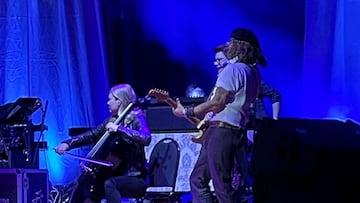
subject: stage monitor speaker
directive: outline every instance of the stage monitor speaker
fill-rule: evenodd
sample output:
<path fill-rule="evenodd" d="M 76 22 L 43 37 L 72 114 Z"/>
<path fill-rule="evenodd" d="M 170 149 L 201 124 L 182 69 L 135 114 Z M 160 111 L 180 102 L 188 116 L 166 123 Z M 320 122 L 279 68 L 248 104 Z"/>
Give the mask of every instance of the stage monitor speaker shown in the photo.
<path fill-rule="evenodd" d="M 254 203 L 265 203 L 276 202 L 280 203 L 321 202 L 325 202 L 329 203 L 338 202 L 360 202 L 360 197 L 356 188 L 360 188 L 360 167 L 357 163 L 360 156 L 360 136 L 357 130 L 353 127 L 337 120 L 289 119 L 276 120 L 266 119 L 261 123 L 258 131 L 255 140 L 251 165 L 251 171 L 254 178 Z"/>

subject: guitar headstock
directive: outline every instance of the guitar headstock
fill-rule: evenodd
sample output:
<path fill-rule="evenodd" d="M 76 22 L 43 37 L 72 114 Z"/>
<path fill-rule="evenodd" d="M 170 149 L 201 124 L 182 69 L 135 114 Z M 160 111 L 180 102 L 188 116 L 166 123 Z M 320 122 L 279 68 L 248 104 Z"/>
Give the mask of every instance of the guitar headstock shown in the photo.
<path fill-rule="evenodd" d="M 151 89 L 148 94 L 148 95 L 156 98 L 161 101 L 164 101 L 168 99 L 169 98 L 169 94 L 168 91 L 163 90 L 156 88 L 155 89 Z"/>

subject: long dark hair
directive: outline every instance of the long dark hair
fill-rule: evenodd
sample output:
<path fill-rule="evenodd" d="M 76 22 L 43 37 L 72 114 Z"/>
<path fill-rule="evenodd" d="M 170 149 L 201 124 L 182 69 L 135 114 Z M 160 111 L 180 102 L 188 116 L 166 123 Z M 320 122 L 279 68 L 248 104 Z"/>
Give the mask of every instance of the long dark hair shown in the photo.
<path fill-rule="evenodd" d="M 214 53 L 223 52 L 224 52 L 225 55 L 225 51 L 226 52 L 228 48 L 228 44 L 226 43 L 224 44 L 218 45 L 217 47 L 213 48 Z"/>
<path fill-rule="evenodd" d="M 233 39 L 228 43 L 227 48 L 225 54 L 227 58 L 232 59 L 236 57 L 237 57 L 239 62 L 242 62 L 251 66 L 254 66 L 259 63 L 263 66 L 264 66 L 261 62 L 261 58 L 263 59 L 262 53 L 258 47 L 254 46 L 248 42 L 244 41 L 241 41 Z"/>

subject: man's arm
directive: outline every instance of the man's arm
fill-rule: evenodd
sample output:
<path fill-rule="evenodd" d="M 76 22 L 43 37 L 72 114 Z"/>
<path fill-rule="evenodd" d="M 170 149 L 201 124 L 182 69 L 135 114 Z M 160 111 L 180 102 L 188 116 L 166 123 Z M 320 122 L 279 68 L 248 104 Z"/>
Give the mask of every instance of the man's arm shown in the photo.
<path fill-rule="evenodd" d="M 221 87 L 216 87 L 215 93 L 212 99 L 203 103 L 199 104 L 200 105 L 195 106 L 193 110 L 196 115 L 208 113 L 206 112 L 212 112 L 217 113 L 223 110 L 224 109 L 226 104 L 234 100 L 234 98 L 230 92 Z"/>
<path fill-rule="evenodd" d="M 280 102 L 274 102 L 276 103 L 272 103 L 272 112 L 273 118 L 274 120 L 278 120 L 280 111 Z"/>
<path fill-rule="evenodd" d="M 216 87 L 215 93 L 212 99 L 208 101 L 202 103 L 190 109 L 185 109 L 178 99 L 177 102 L 177 108 L 173 109 L 174 114 L 179 117 L 193 116 L 206 114 L 208 112 L 214 112 L 216 113 L 222 111 L 225 107 L 226 104 L 234 100 L 234 96 L 228 91 L 221 87 Z M 185 111 L 189 110 L 192 112 L 187 112 Z"/>
<path fill-rule="evenodd" d="M 270 99 L 272 104 L 272 113 L 273 119 L 277 120 L 279 118 L 280 108 L 282 97 L 279 91 L 274 88 L 266 83 L 262 82 L 262 91 L 261 93 L 263 97 L 266 97 Z"/>

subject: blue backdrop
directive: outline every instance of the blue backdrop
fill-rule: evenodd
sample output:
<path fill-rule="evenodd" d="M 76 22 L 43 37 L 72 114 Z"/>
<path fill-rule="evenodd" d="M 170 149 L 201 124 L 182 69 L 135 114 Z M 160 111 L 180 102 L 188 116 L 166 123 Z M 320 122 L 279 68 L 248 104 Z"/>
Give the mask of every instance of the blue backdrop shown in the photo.
<path fill-rule="evenodd" d="M 195 82 L 209 92 L 216 79 L 216 71 L 213 67 L 213 55 L 212 48 L 228 40 L 231 30 L 238 26 L 250 28 L 257 33 L 264 53 L 268 59 L 268 66 L 262 70 L 263 80 L 279 89 L 283 96 L 281 117 L 334 118 L 359 120 L 360 93 L 357 89 L 357 78 L 359 77 L 360 41 L 358 37 L 360 33 L 359 20 L 360 0 L 344 0 L 324 1 L 308 0 L 304 1 L 294 0 L 272 1 L 266 0 L 238 1 L 232 0 L 178 1 L 141 0 L 136 2 L 123 0 L 113 1 L 81 0 L 68 1 L 16 0 L 3 0 L 0 4 L 0 104 L 11 102 L 22 96 L 38 96 L 49 103 L 45 121 L 49 128 L 41 139 L 48 142 L 49 149 L 41 154 L 41 167 L 49 169 L 51 183 L 56 184 L 70 183 L 79 173 L 78 161 L 56 155 L 51 149 L 68 136 L 68 128 L 76 126 L 94 126 L 107 116 L 106 100 L 109 87 L 117 83 L 128 82 L 134 86 L 139 95 L 145 95 L 150 88 L 156 87 L 168 89 L 173 95 L 182 96 L 185 92 L 186 85 Z M 40 115 L 37 111 L 34 116 L 34 123 L 40 122 Z M 74 153 L 83 153 L 79 150 Z"/>
<path fill-rule="evenodd" d="M 40 168 L 49 168 L 50 179 L 53 184 L 68 183 L 79 175 L 78 161 L 70 158 L 58 156 L 53 149 L 60 141 L 68 137 L 68 127 L 73 126 L 92 126 L 106 116 L 106 102 L 108 91 L 108 80 L 102 33 L 102 16 L 97 1 L 44 1 L 11 0 L 1 1 L 0 20 L 0 70 L 1 85 L 0 100 L 2 104 L 15 101 L 20 96 L 33 96 L 40 97 L 44 104 L 48 100 L 48 110 L 46 114 L 45 123 L 49 128 L 41 139 L 36 136 L 36 140 L 48 141 L 48 150 L 40 153 Z M 41 120 L 41 111 L 37 111 L 32 117 L 33 123 L 38 124 Z"/>

